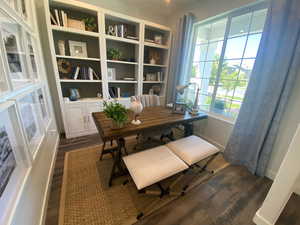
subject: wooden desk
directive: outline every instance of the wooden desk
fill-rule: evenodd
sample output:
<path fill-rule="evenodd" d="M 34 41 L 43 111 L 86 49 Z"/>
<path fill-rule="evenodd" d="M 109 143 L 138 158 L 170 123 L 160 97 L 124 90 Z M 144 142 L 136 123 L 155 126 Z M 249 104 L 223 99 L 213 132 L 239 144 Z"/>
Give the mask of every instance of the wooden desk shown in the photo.
<path fill-rule="evenodd" d="M 207 118 L 207 114 L 201 112 L 197 115 L 192 115 L 187 112 L 185 115 L 179 114 L 173 114 L 171 109 L 159 106 L 157 107 L 146 107 L 138 118 L 142 123 L 137 126 L 130 123 L 123 128 L 119 129 L 112 129 L 112 123 L 110 119 L 106 117 L 105 112 L 96 112 L 92 113 L 92 115 L 99 133 L 104 142 L 115 140 L 117 141 L 117 146 L 118 146 L 116 150 L 117 154 L 114 158 L 114 162 L 109 182 L 109 186 L 111 186 L 112 179 L 116 174 L 115 170 L 118 166 L 120 172 L 122 170 L 121 159 L 122 155 L 121 150 L 125 146 L 124 137 L 141 133 L 144 131 L 150 131 L 150 130 L 168 127 L 173 127 L 180 124 L 185 126 L 185 135 L 187 136 L 192 134 L 192 127 L 191 122 Z M 132 116 L 130 116 L 129 120 L 132 121 Z"/>

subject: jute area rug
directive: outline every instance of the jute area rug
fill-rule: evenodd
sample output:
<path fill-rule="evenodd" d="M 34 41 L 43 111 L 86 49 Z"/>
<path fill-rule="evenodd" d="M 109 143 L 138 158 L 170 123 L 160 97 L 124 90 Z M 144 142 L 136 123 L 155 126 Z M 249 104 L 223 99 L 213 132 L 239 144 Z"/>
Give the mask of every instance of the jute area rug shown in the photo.
<path fill-rule="evenodd" d="M 126 225 L 133 224 L 137 221 L 136 217 L 138 213 L 142 212 L 147 216 L 179 197 L 167 196 L 161 199 L 156 196 L 152 196 L 138 193 L 134 183 L 129 176 L 121 177 L 113 181 L 112 187 L 108 187 L 108 181 L 110 172 L 112 165 L 112 158 L 107 154 L 100 162 L 99 157 L 101 146 L 94 146 L 73 151 L 66 153 L 61 198 L 59 216 L 59 225 Z M 198 176 L 191 174 L 187 176 L 180 182 L 176 185 L 175 189 L 180 190 L 192 179 L 195 185 L 205 182 L 213 175 L 207 173 Z M 222 156 L 219 156 L 210 164 L 209 169 L 215 171 L 215 175 L 220 170 L 224 168 L 228 165 L 224 160 Z M 133 146 L 136 139 L 132 138 L 127 140 L 127 146 Z M 174 177 L 163 182 L 162 184 L 165 185 L 177 177 Z M 129 179 L 129 183 L 123 186 L 123 182 Z M 157 189 L 154 184 L 152 189 Z M 129 153 L 133 149 L 129 147 Z"/>

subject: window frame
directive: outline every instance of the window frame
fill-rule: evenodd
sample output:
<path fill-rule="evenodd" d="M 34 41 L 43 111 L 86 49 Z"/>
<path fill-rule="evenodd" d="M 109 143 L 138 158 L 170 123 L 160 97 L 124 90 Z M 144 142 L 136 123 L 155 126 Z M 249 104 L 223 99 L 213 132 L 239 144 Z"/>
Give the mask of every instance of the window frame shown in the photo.
<path fill-rule="evenodd" d="M 187 71 L 188 76 L 183 77 L 183 81 L 187 84 L 190 80 L 190 76 L 192 68 L 194 61 L 193 61 L 196 44 L 198 29 L 199 27 L 214 23 L 223 19 L 227 18 L 227 20 L 224 35 L 223 44 L 220 56 L 214 88 L 212 96 L 211 95 L 212 100 L 209 106 L 209 110 L 200 110 L 207 113 L 215 118 L 220 119 L 229 123 L 234 124 L 236 119 L 237 118 L 230 117 L 219 113 L 213 112 L 212 108 L 216 99 L 218 87 L 220 83 L 220 78 L 223 64 L 225 60 L 225 53 L 228 39 L 230 39 L 229 35 L 231 24 L 233 18 L 239 16 L 256 11 L 260 10 L 267 9 L 269 5 L 269 0 L 265 1 L 259 1 L 237 9 L 234 9 L 225 13 L 203 20 L 195 22 L 192 28 L 192 41 L 190 45 L 188 51 L 189 63 Z M 246 42 L 243 51 L 243 57 L 245 53 L 249 37 L 251 35 L 249 32 L 245 35 L 246 34 L 235 36 L 237 37 L 242 36 L 246 36 Z M 251 26 L 253 17 L 252 16 L 250 21 L 249 26 Z M 242 62 L 244 58 L 237 58 Z M 256 32 L 252 34 L 257 34 Z M 229 60 L 234 60 L 233 58 Z"/>

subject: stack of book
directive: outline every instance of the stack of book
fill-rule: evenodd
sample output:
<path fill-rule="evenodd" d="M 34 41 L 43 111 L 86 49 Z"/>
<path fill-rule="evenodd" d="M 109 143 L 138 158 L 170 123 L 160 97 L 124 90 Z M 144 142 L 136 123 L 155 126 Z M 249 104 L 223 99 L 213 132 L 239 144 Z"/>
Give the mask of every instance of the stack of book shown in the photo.
<path fill-rule="evenodd" d="M 96 73 L 91 67 L 81 66 L 82 67 L 78 66 L 74 69 L 72 76 L 71 74 L 71 79 L 78 80 L 100 80 L 100 78 Z"/>
<path fill-rule="evenodd" d="M 59 26 L 68 27 L 68 17 L 66 13 L 62 10 L 54 9 L 50 14 L 52 24 Z"/>

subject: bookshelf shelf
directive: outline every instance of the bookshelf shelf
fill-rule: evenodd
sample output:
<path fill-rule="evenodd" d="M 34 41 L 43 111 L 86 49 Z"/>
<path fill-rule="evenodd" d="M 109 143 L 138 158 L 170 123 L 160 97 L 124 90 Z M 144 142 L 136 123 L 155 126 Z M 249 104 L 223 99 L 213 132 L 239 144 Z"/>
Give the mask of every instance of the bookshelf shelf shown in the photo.
<path fill-rule="evenodd" d="M 139 41 L 137 40 L 125 38 L 113 36 L 111 35 L 105 35 L 105 38 L 109 40 L 113 40 L 116 41 L 129 43 L 138 45 L 139 43 Z"/>
<path fill-rule="evenodd" d="M 73 83 L 100 83 L 103 81 L 101 80 L 84 80 L 76 79 L 78 80 L 66 79 L 60 79 L 60 82 Z"/>
<path fill-rule="evenodd" d="M 144 45 L 150 47 L 158 48 L 165 49 L 169 49 L 169 47 L 165 45 L 162 45 L 158 44 L 145 41 Z"/>
<path fill-rule="evenodd" d="M 138 81 L 134 81 L 122 80 L 110 80 L 107 82 L 112 83 L 138 83 Z"/>
<path fill-rule="evenodd" d="M 107 62 L 112 63 L 127 64 L 134 65 L 138 65 L 138 63 L 136 62 L 131 62 L 116 60 L 106 60 Z"/>
<path fill-rule="evenodd" d="M 165 82 L 163 81 L 143 81 L 143 83 L 150 84 L 155 84 L 153 83 L 162 84 Z"/>
<path fill-rule="evenodd" d="M 56 55 L 57 58 L 73 59 L 78 60 L 93 61 L 100 61 L 100 58 L 90 58 L 80 57 L 70 56 Z"/>
<path fill-rule="evenodd" d="M 54 25 L 51 25 L 52 30 L 55 31 L 70 33 L 74 34 L 83 35 L 87 36 L 96 37 L 98 38 L 100 35 L 99 33 L 95 32 L 81 30 L 73 28 L 66 27 Z"/>
<path fill-rule="evenodd" d="M 144 66 L 151 67 L 167 67 L 167 65 L 151 64 L 144 63 Z"/>

